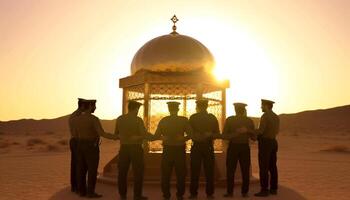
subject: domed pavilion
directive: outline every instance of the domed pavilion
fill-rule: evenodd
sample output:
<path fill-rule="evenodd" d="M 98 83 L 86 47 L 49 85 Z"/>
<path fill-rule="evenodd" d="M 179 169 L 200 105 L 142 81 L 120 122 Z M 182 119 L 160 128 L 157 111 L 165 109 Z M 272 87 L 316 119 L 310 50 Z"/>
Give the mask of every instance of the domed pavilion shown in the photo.
<path fill-rule="evenodd" d="M 144 121 L 146 127 L 149 132 L 154 133 L 160 120 L 164 117 L 168 115 L 168 111 L 166 102 L 171 101 L 176 101 L 180 103 L 180 108 L 179 115 L 188 117 L 195 113 L 195 100 L 203 98 L 209 100 L 208 112 L 214 114 L 218 119 L 221 130 L 222 130 L 226 115 L 226 90 L 229 86 L 228 80 L 218 82 L 212 74 L 215 63 L 214 57 L 209 50 L 199 41 L 191 37 L 179 34 L 176 30 L 176 25 L 177 19 L 175 15 L 172 19 L 174 24 L 172 28 L 174 30 L 169 34 L 157 37 L 147 42 L 136 53 L 131 64 L 131 75 L 127 77 L 119 79 L 119 87 L 123 89 L 122 110 L 123 114 L 127 112 L 127 104 L 128 100 L 134 100 L 143 104 L 139 111 L 139 115 Z M 145 183 L 159 183 L 160 177 L 160 165 L 162 148 L 161 141 L 149 142 L 144 144 L 145 154 L 145 174 L 144 179 Z M 225 153 L 220 139 L 215 142 L 216 164 L 216 180 L 221 182 L 225 180 Z M 118 155 L 105 166 L 103 174 L 100 178 L 101 181 L 116 183 L 117 165 Z M 191 146 L 191 141 L 187 141 L 187 151 L 189 151 Z M 132 179 L 132 172 L 129 177 Z"/>

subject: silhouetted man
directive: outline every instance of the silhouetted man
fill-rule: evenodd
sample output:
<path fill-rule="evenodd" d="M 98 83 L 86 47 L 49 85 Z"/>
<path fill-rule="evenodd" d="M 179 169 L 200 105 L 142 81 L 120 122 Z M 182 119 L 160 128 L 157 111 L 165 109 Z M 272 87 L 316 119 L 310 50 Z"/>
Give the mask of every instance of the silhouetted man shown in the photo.
<path fill-rule="evenodd" d="M 272 110 L 274 102 L 269 100 L 261 99 L 261 108 L 264 113 L 261 118 L 259 128 L 256 132 L 258 136 L 259 146 L 259 168 L 261 191 L 254 196 L 266 197 L 270 194 L 277 194 L 278 184 L 277 160 L 277 155 L 278 145 L 276 140 L 276 136 L 279 131 L 279 117 Z M 270 175 L 270 191 L 269 188 L 269 173 Z"/>
<path fill-rule="evenodd" d="M 192 130 L 187 118 L 182 116 L 178 116 L 179 107 L 180 103 L 176 102 L 167 102 L 170 115 L 165 117 L 161 119 L 158 125 L 155 135 L 156 138 L 162 138 L 163 142 L 163 150 L 161 166 L 162 175 L 161 182 L 162 190 L 164 199 L 170 199 L 171 195 L 170 190 L 170 181 L 173 168 L 175 168 L 176 178 L 177 184 L 176 182 L 177 191 L 176 195 L 178 200 L 182 199 L 185 192 L 186 161 L 186 149 L 185 142 L 189 139 L 192 134 Z M 187 136 L 184 136 L 186 132 Z"/>
<path fill-rule="evenodd" d="M 81 98 L 78 98 L 78 107 L 69 117 L 68 122 L 71 136 L 69 144 L 70 144 L 71 158 L 70 180 L 71 186 L 71 191 L 74 192 L 78 193 L 78 172 L 77 161 L 78 163 L 77 157 L 77 153 L 78 137 L 77 133 L 73 130 L 72 122 L 75 117 L 80 115 L 83 109 L 83 106 L 86 100 Z"/>
<path fill-rule="evenodd" d="M 251 133 L 254 129 L 254 124 L 252 120 L 246 116 L 246 104 L 242 103 L 236 103 L 234 104 L 236 116 L 231 116 L 227 118 L 224 127 L 222 138 L 229 140 L 229 145 L 227 151 L 226 165 L 227 173 L 226 171 L 227 179 L 227 192 L 224 197 L 233 197 L 234 181 L 234 177 L 236 169 L 237 164 L 238 160 L 241 168 L 242 184 L 241 193 L 243 197 L 248 197 L 250 173 L 250 167 L 251 163 L 250 154 L 249 139 L 253 137 Z"/>
<path fill-rule="evenodd" d="M 126 199 L 127 193 L 127 178 L 128 172 L 130 165 L 132 165 L 134 182 L 134 200 L 145 200 L 149 198 L 142 196 L 142 192 L 144 172 L 144 154 L 142 146 L 143 140 L 150 136 L 151 136 L 146 130 L 143 120 L 137 116 L 139 109 L 142 104 L 138 102 L 134 101 L 128 101 L 128 113 L 123 115 L 119 116 L 116 121 L 115 134 L 119 136 L 120 142 L 120 146 L 118 162 L 118 186 L 119 192 L 121 199 Z"/>
<path fill-rule="evenodd" d="M 99 118 L 92 114 L 96 108 L 96 100 L 86 100 L 86 103 L 84 103 L 84 108 L 81 114 L 73 119 L 72 122 L 73 131 L 78 135 L 78 155 L 79 181 L 78 185 L 80 194 L 80 196 L 86 196 L 90 198 L 97 198 L 102 197 L 102 195 L 95 193 L 95 188 L 97 176 L 97 172 L 99 161 L 99 146 L 100 136 L 111 139 L 116 139 L 117 137 L 111 134 L 105 133 L 101 125 Z M 86 189 L 86 174 L 88 174 L 88 183 Z"/>
<path fill-rule="evenodd" d="M 189 121 L 193 131 L 193 137 L 192 135 L 193 144 L 191 148 L 191 168 L 190 199 L 194 199 L 197 198 L 198 190 L 199 178 L 202 164 L 203 164 L 206 181 L 206 193 L 208 198 L 213 198 L 214 190 L 214 172 L 215 162 L 213 142 L 214 136 L 220 134 L 219 125 L 217 119 L 214 115 L 207 112 L 208 100 L 201 99 L 196 101 L 196 108 L 197 112 L 190 117 Z"/>

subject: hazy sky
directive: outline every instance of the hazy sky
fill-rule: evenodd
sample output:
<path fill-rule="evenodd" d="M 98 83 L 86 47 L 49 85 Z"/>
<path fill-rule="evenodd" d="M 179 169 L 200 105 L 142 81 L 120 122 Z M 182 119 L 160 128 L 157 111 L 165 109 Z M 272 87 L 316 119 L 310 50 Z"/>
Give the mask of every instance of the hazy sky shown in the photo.
<path fill-rule="evenodd" d="M 131 62 L 134 54 L 148 40 L 171 32 L 171 17 L 175 13 L 180 20 L 178 24 L 178 32 L 196 38 L 210 49 L 217 61 L 218 74 L 230 79 L 231 88 L 228 92 L 228 114 L 232 114 L 231 102 L 244 101 L 249 103 L 248 111 L 250 115 L 260 115 L 259 105 L 261 97 L 275 99 L 277 113 L 289 113 L 312 109 L 325 108 L 350 104 L 350 0 L 273 0 L 177 1 L 138 1 L 38 0 L 0 0 L 0 120 L 7 120 L 23 118 L 52 118 L 70 113 L 76 108 L 76 97 L 94 98 L 98 100 L 96 114 L 102 118 L 114 118 L 121 113 L 121 90 L 118 86 L 118 79 L 129 75 Z"/>

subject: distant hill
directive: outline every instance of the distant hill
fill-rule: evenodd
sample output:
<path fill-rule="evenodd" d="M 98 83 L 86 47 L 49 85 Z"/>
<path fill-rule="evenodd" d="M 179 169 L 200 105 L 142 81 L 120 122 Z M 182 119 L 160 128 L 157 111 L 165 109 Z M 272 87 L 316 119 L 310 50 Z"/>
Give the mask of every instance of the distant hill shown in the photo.
<path fill-rule="evenodd" d="M 341 133 L 350 134 L 350 105 L 345 105 L 347 106 L 342 106 L 328 109 L 324 109 L 308 111 L 292 114 L 284 114 L 280 115 L 281 125 L 281 131 L 292 132 L 299 133 L 297 132 L 310 133 Z"/>
<path fill-rule="evenodd" d="M 332 132 L 350 134 L 350 105 L 344 106 L 334 108 L 319 110 L 306 111 L 293 114 L 280 114 L 281 124 L 281 132 L 298 133 L 327 133 Z M 7 133 L 16 133 L 39 132 L 68 132 L 68 119 L 69 115 L 53 119 L 44 119 L 40 120 L 26 119 L 3 122 L 0 121 L 0 132 Z M 101 120 L 102 125 L 106 131 L 110 132 L 114 131 L 115 120 Z M 253 119 L 256 121 L 259 119 Z"/>
<path fill-rule="evenodd" d="M 69 114 L 65 116 L 53 119 L 44 119 L 40 120 L 28 119 L 15 120 L 4 122 L 0 121 L 0 132 L 7 133 L 16 133 L 39 132 L 69 132 L 68 123 Z M 101 120 L 102 125 L 106 131 L 111 132 L 114 130 L 115 120 Z"/>

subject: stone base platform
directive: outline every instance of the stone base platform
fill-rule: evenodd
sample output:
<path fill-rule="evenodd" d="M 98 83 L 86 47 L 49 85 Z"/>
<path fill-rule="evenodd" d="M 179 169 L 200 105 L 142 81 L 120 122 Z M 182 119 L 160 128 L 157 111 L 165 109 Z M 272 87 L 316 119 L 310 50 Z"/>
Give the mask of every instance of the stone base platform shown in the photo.
<path fill-rule="evenodd" d="M 161 178 L 161 162 L 162 152 L 149 152 L 144 155 L 145 166 L 144 179 L 144 184 L 148 184 L 152 185 L 155 184 L 159 185 Z M 218 150 L 215 154 L 215 187 L 226 187 L 226 153 Z M 103 174 L 99 175 L 98 181 L 102 183 L 117 185 L 117 165 L 118 155 L 117 155 L 104 167 Z M 186 153 L 187 163 L 186 161 L 187 169 L 186 184 L 190 183 L 190 154 Z M 239 184 L 241 181 L 241 179 L 239 163 L 236 170 L 235 179 L 235 183 Z M 204 170 L 202 167 L 201 171 L 200 184 L 205 184 Z M 128 176 L 129 181 L 133 181 L 133 175 L 131 167 Z M 173 171 L 171 180 L 172 184 L 176 183 L 175 171 Z M 257 182 L 257 179 L 251 176 L 251 182 Z"/>

